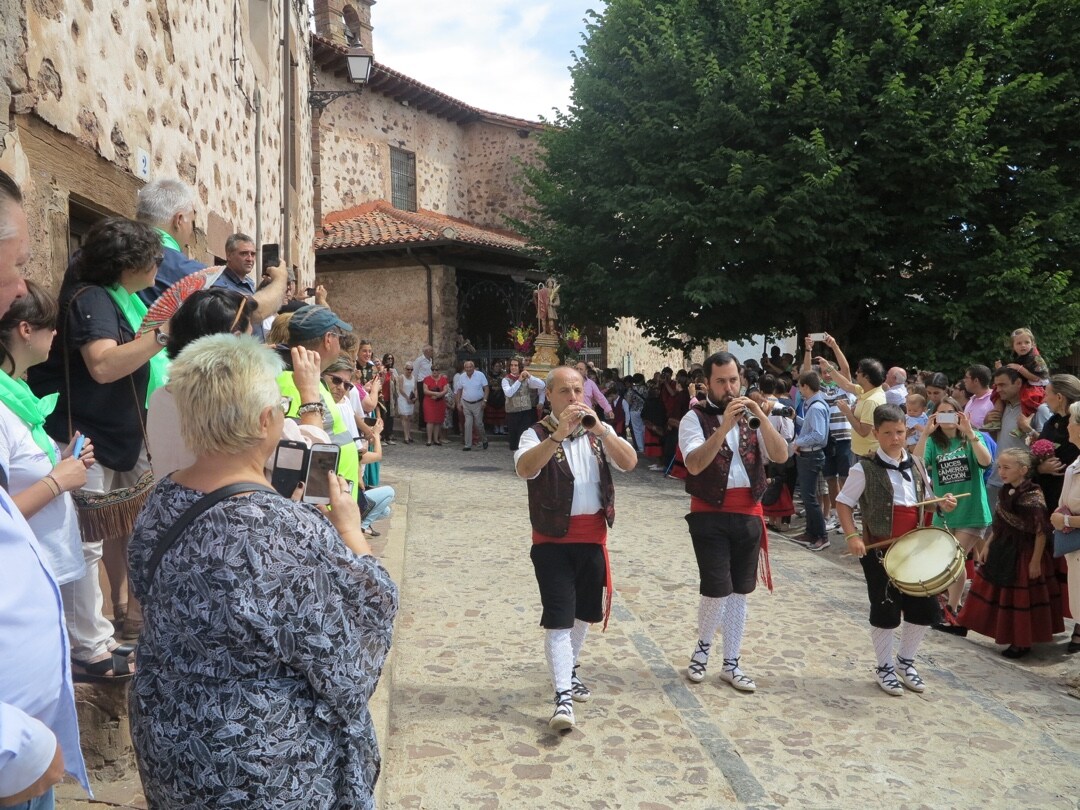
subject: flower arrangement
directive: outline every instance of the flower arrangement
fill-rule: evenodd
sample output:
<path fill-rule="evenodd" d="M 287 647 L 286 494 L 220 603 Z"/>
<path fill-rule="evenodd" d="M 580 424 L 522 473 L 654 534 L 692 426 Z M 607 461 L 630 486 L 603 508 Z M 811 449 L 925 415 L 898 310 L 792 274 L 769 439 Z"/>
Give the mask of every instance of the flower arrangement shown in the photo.
<path fill-rule="evenodd" d="M 576 354 L 584 346 L 585 340 L 580 328 L 572 325 L 567 328 L 563 335 L 563 339 L 569 349 Z"/>
<path fill-rule="evenodd" d="M 1029 449 L 1034 458 L 1036 465 L 1050 458 L 1054 457 L 1056 449 L 1055 445 L 1051 441 L 1044 439 L 1038 439 L 1032 443 Z"/>
<path fill-rule="evenodd" d="M 531 351 L 536 332 L 532 327 L 520 323 L 508 330 L 508 336 L 515 351 L 522 354 L 526 354 Z"/>

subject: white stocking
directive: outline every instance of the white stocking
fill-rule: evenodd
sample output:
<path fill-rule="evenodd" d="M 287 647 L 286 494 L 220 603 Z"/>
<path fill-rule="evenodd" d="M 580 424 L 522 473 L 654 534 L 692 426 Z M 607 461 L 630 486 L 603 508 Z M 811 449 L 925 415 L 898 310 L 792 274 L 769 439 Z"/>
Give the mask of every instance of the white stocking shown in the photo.
<path fill-rule="evenodd" d="M 545 631 L 545 653 L 554 688 L 557 693 L 571 690 L 571 679 L 573 663 L 573 652 L 571 639 L 572 631 L 568 629 L 550 629 Z"/>
<path fill-rule="evenodd" d="M 871 633 L 876 655 L 878 667 L 893 667 L 892 655 L 893 651 L 893 643 L 895 634 L 894 629 L 879 628 L 871 626 Z"/>
<path fill-rule="evenodd" d="M 745 594 L 734 593 L 725 599 L 726 603 L 723 615 L 723 656 L 725 660 L 739 659 L 741 644 L 744 633 L 747 614 L 747 598 Z"/>
<path fill-rule="evenodd" d="M 911 624 L 905 621 L 902 625 L 901 637 L 897 656 L 909 660 L 914 660 L 919 646 L 929 629 L 929 626 Z"/>
<path fill-rule="evenodd" d="M 702 664 L 707 663 L 709 649 L 716 634 L 719 629 L 723 619 L 726 599 L 701 596 L 699 605 L 698 626 L 699 649 L 691 656 Z M 704 653 L 700 652 L 703 645 Z"/>
<path fill-rule="evenodd" d="M 573 661 L 574 666 L 578 663 L 580 654 L 589 628 L 589 623 L 576 619 L 570 637 L 572 649 Z"/>

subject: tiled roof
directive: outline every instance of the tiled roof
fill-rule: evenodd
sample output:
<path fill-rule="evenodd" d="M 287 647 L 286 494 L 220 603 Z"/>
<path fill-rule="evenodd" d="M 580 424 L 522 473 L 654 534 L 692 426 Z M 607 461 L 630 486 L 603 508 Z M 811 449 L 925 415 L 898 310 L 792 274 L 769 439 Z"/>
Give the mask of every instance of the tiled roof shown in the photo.
<path fill-rule="evenodd" d="M 314 247 L 317 251 L 414 245 L 437 242 L 453 242 L 524 253 L 528 242 L 523 237 L 509 230 L 480 227 L 461 219 L 426 210 L 411 212 L 396 209 L 386 200 L 378 200 L 325 216 L 322 226 L 316 234 Z"/>

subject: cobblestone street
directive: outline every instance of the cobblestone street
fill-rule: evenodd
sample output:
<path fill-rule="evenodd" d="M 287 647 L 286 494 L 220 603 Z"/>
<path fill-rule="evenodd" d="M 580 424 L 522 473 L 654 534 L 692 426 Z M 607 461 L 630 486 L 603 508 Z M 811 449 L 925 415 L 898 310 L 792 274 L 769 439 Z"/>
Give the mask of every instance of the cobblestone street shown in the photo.
<path fill-rule="evenodd" d="M 990 640 L 929 635 L 918 661 L 929 688 L 923 696 L 888 697 L 874 683 L 863 580 L 835 534 L 832 548 L 815 555 L 775 535 L 771 545 L 775 593 L 759 589 L 752 597 L 742 665 L 760 687 L 755 695 L 737 693 L 711 673 L 703 684 L 691 685 L 682 674 L 694 641 L 697 600 L 695 565 L 683 517 L 688 502 L 680 484 L 643 469 L 617 478 L 617 521 L 609 540 L 616 588 L 612 621 L 606 634 L 590 633 L 579 672 L 593 690 L 593 701 L 577 706 L 578 728 L 561 738 L 547 730 L 551 689 L 544 661 L 537 590 L 528 556 L 529 530 L 524 484 L 512 475 L 509 451 L 503 443 L 466 455 L 453 443 L 441 448 L 397 446 L 388 455 L 387 474 L 408 484 L 407 509 L 396 508 L 395 530 L 407 519 L 402 602 L 389 677 L 390 735 L 383 742 L 382 806 L 389 808 L 705 808 L 730 806 L 824 808 L 884 806 L 906 808 L 1077 807 L 1076 775 L 1080 772 L 1080 705 L 1066 683 L 1077 678 L 1080 657 L 1066 658 L 1063 642 L 1038 648 L 1020 664 L 1004 660 Z"/>

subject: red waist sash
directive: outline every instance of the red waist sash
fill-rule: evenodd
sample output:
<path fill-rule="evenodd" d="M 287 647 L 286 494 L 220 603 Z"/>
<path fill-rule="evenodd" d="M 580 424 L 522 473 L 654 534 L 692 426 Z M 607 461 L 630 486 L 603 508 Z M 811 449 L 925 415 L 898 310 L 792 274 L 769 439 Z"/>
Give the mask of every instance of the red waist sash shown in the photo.
<path fill-rule="evenodd" d="M 894 504 L 893 509 L 892 532 L 891 536 L 887 538 L 874 538 L 880 540 L 897 538 L 919 527 L 919 507 L 898 505 Z M 933 510 L 925 510 L 923 525 L 927 526 L 932 525 Z"/>
<path fill-rule="evenodd" d="M 605 586 L 606 590 L 604 620 L 602 630 L 606 630 L 610 616 L 613 592 L 612 573 L 607 544 L 607 524 L 604 513 L 601 511 L 594 514 L 570 516 L 568 532 L 564 537 L 555 537 L 543 534 L 533 528 L 532 539 L 534 544 L 551 543 L 586 543 L 597 544 L 602 547 L 605 561 L 606 577 Z"/>

